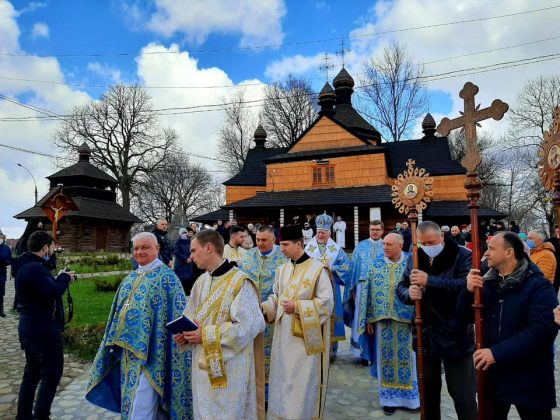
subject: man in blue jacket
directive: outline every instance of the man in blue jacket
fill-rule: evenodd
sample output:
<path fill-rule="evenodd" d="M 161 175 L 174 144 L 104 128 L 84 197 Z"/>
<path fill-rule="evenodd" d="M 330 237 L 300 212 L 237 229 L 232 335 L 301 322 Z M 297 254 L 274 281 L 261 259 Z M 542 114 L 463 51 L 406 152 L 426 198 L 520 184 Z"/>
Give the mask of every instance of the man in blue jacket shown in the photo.
<path fill-rule="evenodd" d="M 422 245 L 418 252 L 419 268 L 414 270 L 411 257 L 397 288 L 397 295 L 403 303 L 412 305 L 417 300 L 421 301 L 423 324 L 424 354 L 424 404 L 427 420 L 440 420 L 440 399 L 442 383 L 441 374 L 442 363 L 444 368 L 448 391 L 454 402 L 454 406 L 459 420 L 475 420 L 477 416 L 475 374 L 472 359 L 474 348 L 472 333 L 469 329 L 469 325 L 456 312 L 457 298 L 466 285 L 466 277 L 472 266 L 471 253 L 468 249 L 458 246 L 452 239 L 445 239 L 439 226 L 432 221 L 424 221 L 417 226 L 417 240 Z"/>
<path fill-rule="evenodd" d="M 473 353 L 475 366 L 487 372 L 486 401 L 485 418 L 496 420 L 506 420 L 511 406 L 515 405 L 522 420 L 538 419 L 543 420 L 552 419 L 552 408 L 556 407 L 553 348 L 557 330 L 552 311 L 558 303 L 552 284 L 545 279 L 540 269 L 527 258 L 521 239 L 513 232 L 497 233 L 489 242 L 486 254 L 490 269 L 482 278 L 479 271 L 472 269 L 467 278 L 467 288 L 461 292 L 458 303 L 458 312 L 472 315 L 473 292 L 476 287 L 482 288 L 484 331 L 484 348 Z"/>
<path fill-rule="evenodd" d="M 12 251 L 10 247 L 5 244 L 5 237 L 0 231 L 0 317 L 4 317 L 6 316 L 4 308 L 5 287 L 7 279 L 7 267 L 11 265 L 13 261 L 12 256 Z"/>
<path fill-rule="evenodd" d="M 17 420 L 48 419 L 50 415 L 50 408 L 63 372 L 63 343 L 64 311 L 62 297 L 73 277 L 71 272 L 61 271 L 56 279 L 51 274 L 46 257 L 51 257 L 54 251 L 53 240 L 49 232 L 37 231 L 30 235 L 27 245 L 29 251 L 21 255 L 13 265 L 16 292 L 18 297 L 17 309 L 20 314 L 18 330 L 21 346 L 25 353 L 26 361 L 18 398 Z M 37 394 L 34 409 L 33 404 L 36 390 Z"/>

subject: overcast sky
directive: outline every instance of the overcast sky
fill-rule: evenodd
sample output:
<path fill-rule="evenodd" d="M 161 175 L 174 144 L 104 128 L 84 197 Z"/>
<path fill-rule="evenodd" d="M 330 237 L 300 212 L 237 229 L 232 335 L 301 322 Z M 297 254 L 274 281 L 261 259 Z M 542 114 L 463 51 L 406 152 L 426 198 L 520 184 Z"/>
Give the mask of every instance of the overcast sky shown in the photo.
<path fill-rule="evenodd" d="M 385 45 L 396 40 L 405 43 L 414 63 L 425 63 L 425 74 L 429 76 L 430 110 L 438 122 L 444 116 L 454 117 L 462 107 L 458 92 L 467 80 L 481 86 L 477 101 L 487 107 L 495 97 L 514 105 L 517 92 L 529 78 L 557 73 L 559 32 L 556 28 L 560 17 L 560 3 L 552 1 L 484 0 L 307 1 L 257 0 L 96 0 L 0 1 L 0 175 L 0 229 L 10 237 L 19 237 L 26 224 L 13 219 L 13 215 L 33 205 L 33 182 L 29 174 L 16 163 L 24 164 L 35 175 L 41 197 L 47 190 L 46 176 L 56 171 L 53 159 L 4 147 L 9 146 L 57 156 L 62 153 L 50 145 L 57 121 L 38 119 L 48 113 L 67 114 L 75 106 L 99 98 L 107 86 L 117 82 L 138 83 L 149 88 L 156 109 L 216 104 L 240 85 L 245 85 L 247 100 L 261 99 L 263 84 L 285 79 L 290 73 L 308 78 L 318 91 L 326 79 L 318 69 L 326 52 L 334 59 L 330 78 L 340 69 L 340 57 L 336 55 L 343 37 L 348 52 L 345 58 L 346 66 L 359 84 L 363 60 L 378 54 Z M 161 116 L 162 124 L 176 128 L 185 151 L 210 156 L 217 155 L 216 139 L 223 117 L 220 111 L 183 113 Z M 499 123 L 485 123 L 484 128 L 499 134 L 507 125 L 507 119 Z M 220 170 L 213 160 L 197 159 L 214 172 Z M 24 116 L 28 121 L 8 120 Z"/>

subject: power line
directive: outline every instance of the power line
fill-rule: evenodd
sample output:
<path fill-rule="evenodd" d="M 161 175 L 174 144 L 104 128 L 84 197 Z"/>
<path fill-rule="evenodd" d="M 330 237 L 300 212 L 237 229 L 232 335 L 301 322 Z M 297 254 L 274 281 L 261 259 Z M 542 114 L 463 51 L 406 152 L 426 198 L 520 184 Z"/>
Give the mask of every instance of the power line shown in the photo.
<path fill-rule="evenodd" d="M 560 53 L 551 54 L 491 64 L 477 67 L 473 67 L 461 69 L 430 75 L 421 76 L 404 80 L 403 82 L 410 81 L 423 80 L 427 83 L 431 83 L 440 80 L 459 77 L 463 77 L 467 75 L 478 74 L 515 67 L 554 60 L 560 58 Z M 198 105 L 189 107 L 178 107 L 157 109 L 153 110 L 156 114 L 161 116 L 170 115 L 182 115 L 225 110 L 227 106 L 235 103 L 229 103 Z M 72 114 L 54 116 L 47 110 L 38 111 L 48 116 L 44 117 L 38 116 L 34 118 L 33 116 L 23 117 L 10 117 L 0 118 L 0 122 L 22 122 L 63 120 L 72 117 Z M 239 101 L 243 108 L 253 108 L 261 106 L 267 99 L 258 99 L 260 100 Z M 373 85 L 367 84 L 353 87 L 357 90 L 364 89 Z M 15 104 L 28 107 L 16 100 L 11 100 Z M 175 110 L 178 112 L 163 112 L 161 111 Z M 0 94 L 0 99 L 7 98 Z"/>
<path fill-rule="evenodd" d="M 422 66 L 444 62 L 455 59 L 501 51 L 514 48 L 521 47 L 554 40 L 560 39 L 560 35 L 547 38 L 506 46 L 492 49 L 472 52 L 433 60 L 414 64 L 416 66 Z M 156 90 L 163 89 L 236 89 L 248 87 L 263 86 L 270 86 L 284 83 L 288 80 L 277 80 L 269 83 L 261 82 L 254 82 L 241 85 L 189 85 L 161 86 L 139 85 L 143 88 Z M 112 85 L 102 84 L 69 83 L 56 81 L 36 79 L 30 79 L 14 77 L 5 75 L 3 76 L 0 75 L 0 80 L 7 80 L 32 83 L 47 84 L 77 88 L 90 89 L 101 88 L 106 89 Z M 310 80 L 322 80 L 322 77 L 315 77 L 313 78 L 306 78 Z M 354 75 L 359 76 L 365 72 L 359 72 Z M 136 85 L 124 86 L 134 88 Z"/>
<path fill-rule="evenodd" d="M 58 156 L 42 152 L 32 150 L 14 146 L 4 144 L 0 144 L 0 147 L 2 147 L 16 151 L 35 155 L 61 160 L 76 162 L 76 160 L 72 158 L 63 156 Z M 208 159 L 217 161 L 227 163 L 227 161 L 198 154 L 190 152 L 179 151 L 178 153 L 183 155 L 196 157 Z M 204 168 L 207 172 L 217 173 L 228 172 L 223 170 L 208 170 Z"/>
<path fill-rule="evenodd" d="M 336 37 L 287 43 L 263 45 L 248 47 L 240 47 L 193 50 L 191 53 L 215 53 L 226 52 L 249 51 L 259 49 L 282 48 L 303 45 L 308 45 L 338 41 L 346 39 L 354 39 L 384 35 L 396 33 L 437 28 L 460 24 L 464 24 L 505 18 L 547 11 L 560 8 L 560 4 L 543 8 L 535 9 L 500 15 L 490 16 L 460 20 L 436 24 L 388 30 L 362 34 L 350 35 L 346 37 Z M 130 56 L 137 55 L 137 52 L 115 52 L 113 53 L 101 53 L 79 54 L 66 53 L 54 54 L 45 57 L 57 57 L 61 58 L 82 57 L 101 57 Z M 34 54 L 26 53 L 0 53 L 0 56 L 21 57 L 43 57 Z M 155 51 L 143 53 L 153 55 L 180 54 L 181 51 Z"/>

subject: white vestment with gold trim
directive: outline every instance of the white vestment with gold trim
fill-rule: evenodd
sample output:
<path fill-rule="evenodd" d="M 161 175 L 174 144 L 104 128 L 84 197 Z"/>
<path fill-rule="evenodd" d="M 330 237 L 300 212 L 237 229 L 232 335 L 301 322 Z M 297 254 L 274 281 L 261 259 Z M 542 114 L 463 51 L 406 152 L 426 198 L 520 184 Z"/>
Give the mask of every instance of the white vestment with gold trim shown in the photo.
<path fill-rule="evenodd" d="M 318 261 L 311 258 L 297 265 L 289 262 L 279 267 L 277 271 L 272 295 L 262 305 L 267 321 L 275 324 L 273 337 L 270 370 L 267 419 L 314 419 L 322 417 L 326 393 L 326 387 L 328 379 L 331 323 L 334 304 L 332 283 L 327 269 Z M 286 314 L 280 302 L 287 300 L 296 300 L 296 314 Z"/>

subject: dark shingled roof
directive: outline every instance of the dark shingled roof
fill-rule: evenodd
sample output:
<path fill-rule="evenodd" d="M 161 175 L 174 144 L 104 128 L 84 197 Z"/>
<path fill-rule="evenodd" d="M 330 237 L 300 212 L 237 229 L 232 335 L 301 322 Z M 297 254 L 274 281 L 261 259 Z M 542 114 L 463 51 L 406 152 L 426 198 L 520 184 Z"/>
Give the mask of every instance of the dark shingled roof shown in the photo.
<path fill-rule="evenodd" d="M 107 183 L 116 185 L 118 183 L 115 179 L 87 161 L 80 161 L 75 164 L 69 167 L 63 169 L 47 177 L 50 181 L 56 180 L 60 178 L 65 178 L 78 176 L 82 176 L 104 181 Z"/>
<path fill-rule="evenodd" d="M 224 209 L 220 209 L 192 218 L 191 220 L 198 222 L 205 223 L 212 223 L 217 221 L 218 220 L 229 220 L 229 211 Z"/>
<path fill-rule="evenodd" d="M 243 169 L 237 174 L 222 184 L 228 186 L 242 186 L 246 185 L 255 186 L 266 186 L 266 167 L 263 161 L 268 158 L 284 152 L 286 148 L 261 148 L 257 147 L 249 150 Z"/>
<path fill-rule="evenodd" d="M 445 138 L 434 138 L 423 140 L 413 140 L 383 143 L 388 150 L 388 156 L 387 154 L 389 176 L 394 177 L 405 170 L 408 159 L 414 159 L 417 167 L 423 168 L 432 175 L 442 175 L 463 174 L 467 171 L 462 167 L 458 161 L 452 160 L 447 139 Z"/>
<path fill-rule="evenodd" d="M 142 222 L 138 217 L 127 211 L 121 206 L 114 202 L 81 197 L 70 197 L 80 210 L 68 212 L 67 217 L 77 216 L 86 218 L 108 220 L 132 223 L 138 223 Z M 45 212 L 40 208 L 41 202 L 36 205 L 14 216 L 16 219 L 27 219 L 35 217 L 45 217 Z M 46 197 L 50 197 L 49 193 Z"/>
<path fill-rule="evenodd" d="M 391 187 L 387 185 L 374 186 L 343 188 L 320 189 L 312 190 L 283 191 L 258 193 L 256 196 L 225 205 L 223 208 L 228 209 L 253 208 L 295 207 L 323 205 L 354 205 L 374 203 L 391 203 Z"/>
<path fill-rule="evenodd" d="M 388 149 L 379 146 L 365 145 L 358 146 L 339 148 L 334 149 L 314 150 L 298 152 L 278 154 L 265 160 L 266 163 L 275 163 L 292 161 L 305 160 L 316 158 L 322 159 L 347 156 L 376 153 L 382 153 Z"/>
<path fill-rule="evenodd" d="M 381 141 L 381 134 L 369 123 L 349 104 L 340 104 L 335 107 L 334 113 L 331 117 L 334 121 L 340 123 L 353 134 L 360 138 L 366 138 Z"/>
<path fill-rule="evenodd" d="M 470 217 L 470 211 L 466 198 L 465 201 L 435 201 L 429 204 L 427 209 L 423 213 L 423 218 L 425 219 L 445 217 Z M 489 207 L 481 206 L 478 213 L 480 217 L 490 217 L 503 218 L 508 216 Z"/>

